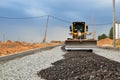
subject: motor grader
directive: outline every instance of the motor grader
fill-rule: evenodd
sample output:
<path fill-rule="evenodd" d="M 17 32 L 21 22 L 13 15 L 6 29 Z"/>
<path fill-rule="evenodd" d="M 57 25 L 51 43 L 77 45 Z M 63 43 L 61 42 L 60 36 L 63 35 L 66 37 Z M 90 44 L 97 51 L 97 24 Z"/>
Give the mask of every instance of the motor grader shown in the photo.
<path fill-rule="evenodd" d="M 91 34 L 89 33 L 88 32 L 88 27 L 85 22 L 72 22 L 72 25 L 70 27 L 70 33 L 68 34 L 72 35 L 72 38 L 67 38 L 69 39 L 65 40 L 65 49 L 68 50 L 85 50 L 92 51 L 92 50 L 95 46 L 96 48 L 97 40 L 93 39 L 87 39 L 87 36 Z"/>

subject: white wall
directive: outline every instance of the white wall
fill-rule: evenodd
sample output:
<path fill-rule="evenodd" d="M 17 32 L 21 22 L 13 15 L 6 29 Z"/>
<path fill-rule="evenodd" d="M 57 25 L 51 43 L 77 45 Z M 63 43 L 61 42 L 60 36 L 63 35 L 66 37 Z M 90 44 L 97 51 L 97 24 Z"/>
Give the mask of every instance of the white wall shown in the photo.
<path fill-rule="evenodd" d="M 116 39 L 120 39 L 120 23 L 116 23 Z"/>

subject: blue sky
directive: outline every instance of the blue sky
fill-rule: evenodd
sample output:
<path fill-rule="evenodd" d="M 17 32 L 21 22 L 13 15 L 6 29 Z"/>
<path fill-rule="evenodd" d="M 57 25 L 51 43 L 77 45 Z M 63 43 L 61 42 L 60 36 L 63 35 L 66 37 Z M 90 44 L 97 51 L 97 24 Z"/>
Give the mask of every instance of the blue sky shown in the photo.
<path fill-rule="evenodd" d="M 88 24 L 92 24 L 92 17 L 94 17 L 94 23 L 97 24 L 112 23 L 112 0 L 1 0 L 0 3 L 0 16 L 5 17 L 15 17 L 13 18 L 20 17 L 30 17 L 39 16 L 50 15 L 55 16 L 64 20 L 71 21 L 85 21 L 89 26 L 90 31 L 92 30 L 92 26 Z M 32 19 L 22 20 L 8 19 L 4 19 L 0 18 L 0 40 L 2 40 L 2 35 L 5 34 L 7 39 L 16 40 L 27 41 L 32 42 L 36 41 L 38 42 L 42 41 L 43 36 L 45 28 L 46 22 L 46 18 L 48 17 L 40 17 L 42 18 Z M 69 34 L 69 27 L 70 23 L 63 22 L 52 18 L 50 16 L 47 38 L 48 41 L 53 40 L 65 40 L 68 36 L 69 38 L 68 32 Z M 112 25 L 113 24 L 110 24 L 106 25 L 96 25 L 95 28 L 97 35 L 104 33 L 108 34 L 109 30 L 109 29 Z M 120 0 L 116 0 L 116 12 L 117 20 L 120 20 L 120 9 L 117 8 L 119 8 Z"/>

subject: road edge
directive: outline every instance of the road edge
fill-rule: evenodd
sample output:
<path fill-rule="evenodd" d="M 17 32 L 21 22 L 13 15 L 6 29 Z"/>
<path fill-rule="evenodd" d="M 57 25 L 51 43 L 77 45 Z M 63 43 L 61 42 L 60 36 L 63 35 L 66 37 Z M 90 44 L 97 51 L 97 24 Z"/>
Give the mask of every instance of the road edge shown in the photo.
<path fill-rule="evenodd" d="M 49 50 L 55 47 L 59 46 L 61 45 L 54 45 L 56 46 L 51 46 L 40 48 L 32 49 L 20 52 L 18 52 L 16 53 L 3 56 L 0 56 L 0 62 L 5 61 L 12 60 L 16 58 L 22 57 L 32 54 L 36 52 L 41 52 L 42 51 Z"/>

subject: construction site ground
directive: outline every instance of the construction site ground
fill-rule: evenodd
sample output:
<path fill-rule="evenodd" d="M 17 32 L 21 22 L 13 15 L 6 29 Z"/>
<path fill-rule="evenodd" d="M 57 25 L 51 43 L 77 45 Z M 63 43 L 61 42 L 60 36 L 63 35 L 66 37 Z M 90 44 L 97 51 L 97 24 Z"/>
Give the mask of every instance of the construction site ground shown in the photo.
<path fill-rule="evenodd" d="M 106 38 L 97 42 L 97 46 L 102 47 L 111 47 L 106 49 L 104 48 L 97 48 L 99 47 L 93 48 L 93 52 L 81 51 L 66 51 L 64 47 L 64 46 L 57 47 L 40 52 L 34 52 L 34 54 L 29 55 L 11 60 L 3 62 L 0 62 L 0 80 L 120 80 L 120 50 L 117 50 L 111 49 L 113 46 L 112 40 L 108 38 Z M 44 44 L 38 43 L 32 43 L 34 44 L 23 42 L 17 42 L 19 41 L 13 42 L 9 40 L 5 43 L 0 42 L 0 56 L 8 55 L 10 54 L 14 54 L 14 53 L 28 50 L 38 48 L 42 48 L 44 47 L 57 45 L 62 43 L 57 42 L 45 43 Z M 119 42 L 120 40 L 117 40 L 117 48 L 119 48 Z"/>
<path fill-rule="evenodd" d="M 59 41 L 51 41 L 51 43 L 30 43 L 24 42 L 14 41 L 14 42 L 9 40 L 5 42 L 3 43 L 4 42 L 0 42 L 0 56 L 2 56 L 12 54 L 19 52 L 28 50 L 37 48 L 41 48 L 49 46 L 53 46 L 61 44 L 64 44 Z M 97 46 L 102 47 L 113 47 L 113 40 L 109 39 L 110 38 L 107 38 L 97 41 Z M 120 39 L 116 40 L 116 46 L 119 50 L 120 48 Z"/>
<path fill-rule="evenodd" d="M 45 47 L 58 45 L 62 43 L 53 41 L 50 43 L 33 43 L 21 42 L 17 41 L 13 42 L 9 40 L 5 42 L 3 43 L 4 42 L 0 42 L 0 56 L 2 56 L 12 54 L 19 52 L 25 51 L 28 50 L 37 48 L 41 48 Z"/>
<path fill-rule="evenodd" d="M 102 39 L 98 41 L 97 42 L 97 46 L 102 47 L 111 47 L 112 49 L 113 45 L 113 40 L 109 38 L 104 38 L 106 39 Z M 120 39 L 116 39 L 116 48 L 120 49 Z"/>
<path fill-rule="evenodd" d="M 57 61 L 51 64 L 54 65 L 48 68 L 38 72 L 38 76 L 39 76 L 47 80 L 120 80 L 120 63 L 114 61 L 101 56 L 97 55 L 93 52 L 81 51 L 68 51 L 70 52 L 66 52 L 64 56 L 64 59 Z M 63 47 L 62 50 L 64 49 Z M 120 55 L 119 56 L 120 58 Z"/>
<path fill-rule="evenodd" d="M 99 48 L 95 48 L 94 47 L 93 52 L 87 52 L 73 51 L 69 52 L 64 50 L 64 47 L 56 47 L 47 51 L 37 52 L 31 55 L 26 56 L 5 62 L 1 62 L 0 65 L 0 80 L 120 80 L 120 55 L 119 51 L 104 49 Z"/>

